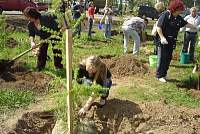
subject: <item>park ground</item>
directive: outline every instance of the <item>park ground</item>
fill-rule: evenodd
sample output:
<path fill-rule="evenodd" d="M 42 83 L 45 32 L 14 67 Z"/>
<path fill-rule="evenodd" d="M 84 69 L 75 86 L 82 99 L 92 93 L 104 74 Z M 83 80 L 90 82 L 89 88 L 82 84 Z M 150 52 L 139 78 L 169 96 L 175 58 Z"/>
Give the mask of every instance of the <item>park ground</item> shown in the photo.
<path fill-rule="evenodd" d="M 172 82 L 162 83 L 156 80 L 155 75 L 156 68 L 150 67 L 148 59 L 149 55 L 152 54 L 154 46 L 150 36 L 146 47 L 140 47 L 141 55 L 123 54 L 123 39 L 118 31 L 120 22 L 113 22 L 112 40 L 104 39 L 103 34 L 103 30 L 98 30 L 98 19 L 94 26 L 92 40 L 87 40 L 87 36 L 83 34 L 81 39 L 74 38 L 73 55 L 79 59 L 83 56 L 91 54 L 99 54 L 112 73 L 112 79 L 113 83 L 106 104 L 103 108 L 98 108 L 94 104 L 85 116 L 81 118 L 83 125 L 81 130 L 76 130 L 77 134 L 83 133 L 86 134 L 107 134 L 111 133 L 118 134 L 135 134 L 139 133 L 148 134 L 173 134 L 177 133 L 188 134 L 200 134 L 200 100 L 198 96 L 200 93 L 196 90 L 197 86 L 197 76 L 191 73 L 195 63 L 191 64 L 180 64 L 180 53 L 182 42 L 180 38 L 177 46 L 177 50 L 174 51 L 173 59 L 169 71 L 169 76 L 173 78 Z M 50 82 L 55 79 L 53 76 L 63 77 L 65 70 L 58 71 L 53 68 L 51 57 L 44 71 L 40 72 L 35 71 L 34 67 L 36 59 L 35 57 L 29 57 L 28 54 L 15 62 L 13 66 L 0 72 L 0 90 L 3 91 L 8 89 L 22 91 L 28 91 L 33 92 L 36 96 L 36 101 L 25 108 L 21 108 L 0 115 L 0 133 L 5 134 L 51 134 L 56 123 L 56 119 L 53 112 L 46 111 L 47 107 L 53 105 L 53 99 L 45 100 L 50 93 L 48 92 L 51 87 Z M 10 54 L 0 54 L 1 61 L 9 59 L 22 52 L 18 48 L 29 49 L 27 27 L 27 22 L 22 15 L 13 15 L 11 16 L 5 16 L 7 24 L 5 30 L 9 29 L 13 31 L 13 35 L 9 38 L 7 43 Z M 87 33 L 87 20 L 83 26 L 83 33 Z M 155 21 L 150 21 L 148 29 L 151 29 Z M 131 50 L 132 45 L 129 45 Z M 134 42 L 131 40 L 130 44 Z"/>

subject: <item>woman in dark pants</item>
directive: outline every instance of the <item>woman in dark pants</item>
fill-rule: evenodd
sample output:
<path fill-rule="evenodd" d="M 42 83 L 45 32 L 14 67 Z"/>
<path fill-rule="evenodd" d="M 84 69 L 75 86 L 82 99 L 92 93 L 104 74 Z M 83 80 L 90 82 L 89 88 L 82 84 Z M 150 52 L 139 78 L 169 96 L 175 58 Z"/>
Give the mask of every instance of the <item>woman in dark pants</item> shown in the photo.
<path fill-rule="evenodd" d="M 62 30 L 58 27 L 58 23 L 56 22 L 57 18 L 56 16 L 49 15 L 41 15 L 39 11 L 35 8 L 31 7 L 27 7 L 24 11 L 23 14 L 29 21 L 28 25 L 30 44 L 31 42 L 31 46 L 34 50 L 36 47 L 35 39 L 35 35 L 36 35 L 40 37 L 40 39 L 44 40 L 50 38 L 51 35 L 52 34 L 44 30 L 43 29 L 42 27 L 48 28 L 55 31 L 59 32 Z M 36 69 L 39 71 L 40 71 L 45 68 L 46 63 L 47 59 L 47 52 L 49 43 L 42 43 L 40 46 L 38 56 Z M 56 44 L 52 43 L 54 56 L 54 64 L 57 69 L 62 69 L 63 67 L 62 63 L 61 65 L 62 58 L 59 56 L 57 56 L 62 54 L 61 50 L 57 49 L 53 49 Z M 62 18 L 62 29 L 66 29 L 66 24 L 65 26 L 64 18 Z M 58 41 L 58 39 L 54 39 L 53 38 L 49 39 L 53 42 L 54 41 Z"/>
<path fill-rule="evenodd" d="M 159 18 L 157 26 L 158 38 L 159 42 L 158 49 L 158 59 L 156 75 L 159 81 L 164 82 L 165 82 L 171 78 L 167 77 L 167 72 L 169 68 L 170 63 L 172 58 L 173 49 L 175 49 L 176 45 L 176 40 L 178 32 L 180 28 L 185 26 L 194 29 L 199 29 L 199 27 L 198 27 L 193 26 L 195 25 L 189 24 L 178 14 L 182 13 L 183 10 L 184 12 L 184 5 L 182 1 L 178 0 L 171 2 L 169 8 L 168 6 L 168 11 L 164 11 Z M 170 19 L 169 17 L 170 15 Z"/>
<path fill-rule="evenodd" d="M 84 84 L 89 86 L 97 84 L 101 85 L 104 88 L 110 88 L 112 84 L 111 78 L 111 74 L 109 70 L 107 69 L 106 65 L 102 62 L 101 61 L 100 57 L 96 55 L 92 55 L 88 57 L 87 58 L 82 60 L 78 67 L 79 67 L 78 75 L 77 80 L 79 84 Z M 91 106 L 95 99 L 94 97 L 89 97 L 89 98 L 85 104 L 79 111 L 79 115 L 84 115 L 88 110 L 90 106 Z M 109 93 L 109 91 L 108 90 L 105 90 L 98 92 L 104 95 L 101 97 L 98 107 L 100 107 L 104 106 L 106 102 L 106 98 L 108 97 Z"/>

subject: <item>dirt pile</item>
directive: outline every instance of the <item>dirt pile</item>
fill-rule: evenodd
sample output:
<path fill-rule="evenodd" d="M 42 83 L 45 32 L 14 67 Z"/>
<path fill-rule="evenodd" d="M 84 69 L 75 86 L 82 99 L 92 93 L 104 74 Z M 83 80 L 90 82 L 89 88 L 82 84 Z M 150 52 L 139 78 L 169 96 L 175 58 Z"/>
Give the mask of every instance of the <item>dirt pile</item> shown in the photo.
<path fill-rule="evenodd" d="M 47 83 L 53 79 L 51 77 L 39 72 L 35 72 L 31 70 L 28 70 L 22 67 L 25 63 L 20 62 L 16 62 L 11 68 L 8 68 L 2 71 L 0 71 L 0 90 L 10 89 L 17 90 L 21 90 L 32 91 L 35 93 L 45 93 L 50 87 Z"/>
<path fill-rule="evenodd" d="M 103 56 L 102 60 L 107 66 L 111 72 L 112 75 L 116 77 L 117 76 L 123 76 L 123 77 L 127 76 L 144 75 L 148 74 L 149 70 L 147 66 L 146 66 L 140 61 L 136 59 L 132 56 L 128 55 L 121 55 L 123 56 L 115 57 L 108 57 L 108 56 L 104 58 Z"/>
<path fill-rule="evenodd" d="M 8 134 L 15 134 L 13 133 L 22 134 L 51 134 L 51 132 L 53 128 L 55 123 L 55 119 L 52 113 L 48 112 L 29 112 L 25 114 L 24 114 L 21 119 L 19 119 L 17 124 L 13 131 L 8 132 Z"/>
<path fill-rule="evenodd" d="M 103 108 L 98 108 L 95 106 L 91 107 L 91 108 L 86 116 L 88 118 L 95 124 L 98 133 L 116 134 L 127 134 L 142 133 L 149 134 L 153 133 L 157 134 L 176 133 L 189 134 L 196 133 L 200 133 L 200 128 L 199 124 L 200 118 L 200 113 L 196 110 L 184 108 L 176 108 L 172 106 L 166 104 L 165 100 L 161 100 L 153 102 L 133 102 L 125 100 L 112 99 L 107 101 L 107 105 Z"/>

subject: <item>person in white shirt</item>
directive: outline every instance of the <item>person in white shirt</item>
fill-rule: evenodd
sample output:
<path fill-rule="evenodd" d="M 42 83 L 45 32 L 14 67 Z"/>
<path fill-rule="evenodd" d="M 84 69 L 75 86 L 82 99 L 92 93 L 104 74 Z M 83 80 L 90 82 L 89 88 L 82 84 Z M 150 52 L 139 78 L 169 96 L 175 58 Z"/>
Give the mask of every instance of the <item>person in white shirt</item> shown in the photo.
<path fill-rule="evenodd" d="M 183 48 L 182 53 L 188 53 L 189 50 L 190 56 L 190 62 L 194 62 L 194 57 L 195 45 L 198 33 L 197 29 L 185 28 L 185 27 L 179 30 L 181 31 L 181 32 L 185 30 L 184 39 L 184 44 Z M 196 7 L 192 7 L 190 10 L 190 15 L 187 16 L 183 19 L 189 23 L 194 25 L 195 26 L 199 26 L 200 24 L 200 15 L 199 17 L 196 13 L 197 10 Z M 188 51 L 189 44 L 190 42 L 190 47 Z"/>
<path fill-rule="evenodd" d="M 129 53 L 132 51 L 128 50 L 129 37 L 131 36 L 132 37 L 134 41 L 133 54 L 137 54 L 141 53 L 139 52 L 140 42 L 140 38 L 137 32 L 137 31 L 141 31 L 142 33 L 143 44 L 145 47 L 146 43 L 146 32 L 145 34 L 146 25 L 148 24 L 148 20 L 147 19 L 143 19 L 139 17 L 131 17 L 124 21 L 123 26 L 122 24 L 122 29 L 124 33 L 124 53 Z"/>

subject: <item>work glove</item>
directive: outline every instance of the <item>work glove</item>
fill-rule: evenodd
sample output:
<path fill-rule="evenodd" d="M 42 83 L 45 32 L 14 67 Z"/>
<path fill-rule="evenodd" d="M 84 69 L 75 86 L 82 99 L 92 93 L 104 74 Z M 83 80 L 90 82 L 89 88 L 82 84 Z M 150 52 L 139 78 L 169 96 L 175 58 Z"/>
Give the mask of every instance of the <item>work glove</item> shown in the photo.
<path fill-rule="evenodd" d="M 94 25 L 95 21 L 93 18 L 93 23 Z"/>
<path fill-rule="evenodd" d="M 168 44 L 168 42 L 165 37 L 162 37 L 161 40 L 161 44 L 166 45 Z"/>

